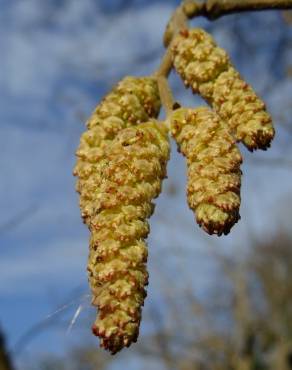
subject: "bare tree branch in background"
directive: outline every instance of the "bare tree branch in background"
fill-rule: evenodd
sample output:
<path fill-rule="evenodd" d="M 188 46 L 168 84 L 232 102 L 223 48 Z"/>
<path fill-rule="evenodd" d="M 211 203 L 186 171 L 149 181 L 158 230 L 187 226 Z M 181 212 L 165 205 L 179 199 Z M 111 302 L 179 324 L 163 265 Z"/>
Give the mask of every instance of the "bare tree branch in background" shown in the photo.
<path fill-rule="evenodd" d="M 17 227 L 24 222 L 25 222 L 37 212 L 39 208 L 37 205 L 33 204 L 28 207 L 22 211 L 20 211 L 20 212 L 1 224 L 0 225 L 0 233 L 2 234 L 10 231 Z"/>
<path fill-rule="evenodd" d="M 10 356 L 7 351 L 5 343 L 4 335 L 2 331 L 0 331 L 0 370 L 13 370 L 12 362 L 11 361 Z"/>
<path fill-rule="evenodd" d="M 274 166 L 278 168 L 284 167 L 285 168 L 291 168 L 292 166 L 292 160 L 291 160 L 288 158 L 254 158 L 250 163 L 251 165 L 270 166 Z"/>
<path fill-rule="evenodd" d="M 192 300 L 200 307 L 201 315 L 209 318 L 209 325 L 204 325 L 204 321 L 198 322 L 198 316 L 196 312 L 190 312 L 172 311 L 172 320 L 166 325 L 165 318 L 161 319 L 159 306 L 152 306 L 149 311 L 150 316 L 145 318 L 153 323 L 155 332 L 145 336 L 135 347 L 135 353 L 147 362 L 148 358 L 159 361 L 165 369 L 193 370 L 291 370 L 292 346 L 292 307 L 291 303 L 292 289 L 292 236 L 279 231 L 274 237 L 264 241 L 251 240 L 251 249 L 244 261 L 226 258 L 218 253 L 214 253 L 213 257 L 223 269 L 223 273 L 220 279 L 214 282 L 214 296 L 209 292 L 209 304 L 200 303 L 192 290 L 181 291 L 177 288 L 172 294 L 184 302 Z M 69 353 L 67 357 L 56 359 L 44 360 L 43 365 L 39 363 L 37 369 L 92 370 L 105 368 L 112 361 L 112 357 L 104 357 L 104 353 L 86 344 Z M 218 300 L 224 289 L 224 312 L 228 313 L 227 327 L 222 327 Z M 191 326 L 194 333 L 188 337 L 184 331 L 186 326 Z M 176 320 L 185 322 L 180 332 L 177 331 Z M 164 286 L 169 286 L 169 280 Z M 162 294 L 165 293 L 162 285 Z M 173 272 L 179 274 L 179 270 Z"/>
<path fill-rule="evenodd" d="M 288 23 L 287 24 L 291 25 L 292 23 L 292 11 L 290 10 L 287 11 L 283 11 L 283 14 L 282 12 L 284 20 Z"/>
<path fill-rule="evenodd" d="M 77 298 L 69 299 L 65 300 L 66 303 L 57 306 L 48 316 L 41 320 L 37 322 L 26 330 L 17 340 L 13 347 L 13 352 L 15 356 L 19 356 L 23 350 L 27 347 L 32 340 L 43 332 L 50 329 L 62 326 L 64 329 L 64 333 L 66 330 L 66 326 L 69 327 L 69 322 L 64 322 L 63 317 L 67 310 L 73 306 L 80 305 L 83 301 L 83 304 L 88 297 L 86 294 L 83 298 Z M 73 290 L 74 297 L 76 297 L 75 293 L 76 289 Z"/>

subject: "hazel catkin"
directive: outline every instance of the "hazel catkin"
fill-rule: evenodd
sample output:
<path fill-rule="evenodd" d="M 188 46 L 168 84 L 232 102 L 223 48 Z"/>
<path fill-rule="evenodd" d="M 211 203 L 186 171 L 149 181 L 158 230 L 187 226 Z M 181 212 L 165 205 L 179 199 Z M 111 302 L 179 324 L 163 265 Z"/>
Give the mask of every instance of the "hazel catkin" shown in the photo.
<path fill-rule="evenodd" d="M 197 222 L 204 230 L 210 234 L 228 234 L 232 226 L 239 220 L 240 194 L 241 176 L 240 165 L 242 160 L 241 155 L 232 136 L 227 128 L 225 123 L 220 119 L 218 115 L 205 106 L 194 109 L 181 108 L 174 111 L 171 117 L 171 130 L 172 134 L 179 146 L 180 150 L 187 160 L 187 170 L 188 174 L 187 189 L 187 196 L 189 207 L 195 212 Z"/>
<path fill-rule="evenodd" d="M 159 114 L 160 100 L 156 80 L 150 77 L 125 77 L 102 101 L 97 107 L 87 123 L 88 129 L 81 137 L 74 174 L 78 177 L 76 189 L 80 194 L 80 202 L 81 214 L 91 233 L 88 266 L 89 281 L 93 296 L 92 303 L 98 307 L 98 317 L 93 327 L 93 333 L 101 337 L 101 346 L 115 353 L 125 346 L 128 346 L 137 339 L 142 306 L 146 293 L 144 287 L 147 283 L 148 274 L 146 269 L 147 249 L 144 241 L 149 231 L 147 219 L 152 214 L 154 206 L 150 201 L 160 193 L 162 179 L 165 175 L 166 162 L 169 154 L 169 146 L 167 136 L 162 126 L 152 119 Z"/>
<path fill-rule="evenodd" d="M 241 78 L 239 74 L 232 65 L 226 52 L 221 48 L 217 46 L 211 35 L 201 29 L 183 30 L 174 40 L 172 48 L 173 56 L 173 63 L 175 68 L 182 78 L 186 86 L 190 86 L 194 92 L 199 93 L 216 111 L 227 123 L 231 131 L 238 141 L 242 141 L 249 150 L 260 149 L 266 149 L 269 145 L 274 136 L 274 131 L 271 118 L 265 109 L 265 105 L 250 86 Z"/>
<path fill-rule="evenodd" d="M 141 316 L 141 309 L 146 293 L 144 287 L 147 283 L 148 275 L 146 268 L 147 254 L 147 247 L 144 241 L 150 231 L 147 219 L 153 212 L 152 199 L 158 196 L 161 190 L 161 184 L 166 172 L 166 164 L 169 154 L 169 145 L 167 135 L 163 128 L 154 120 L 135 127 L 127 128 L 119 132 L 115 138 L 106 149 L 106 158 L 100 169 L 100 180 L 92 202 L 94 206 L 94 212 L 89 227 L 91 232 L 90 249 L 88 267 L 89 279 L 93 297 L 93 304 L 98 307 L 98 316 L 93 328 L 93 333 L 101 337 L 101 346 L 114 353 L 136 341 L 138 335 Z"/>

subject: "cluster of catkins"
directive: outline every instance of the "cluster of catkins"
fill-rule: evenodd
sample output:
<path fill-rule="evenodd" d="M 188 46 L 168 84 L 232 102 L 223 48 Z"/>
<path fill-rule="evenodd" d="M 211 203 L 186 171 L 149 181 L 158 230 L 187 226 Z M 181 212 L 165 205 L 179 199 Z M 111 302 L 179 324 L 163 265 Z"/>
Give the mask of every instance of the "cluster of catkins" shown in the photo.
<path fill-rule="evenodd" d="M 88 121 L 87 130 L 81 137 L 74 174 L 78 177 L 76 189 L 80 194 L 80 206 L 83 219 L 91 232 L 88 266 L 89 281 L 93 297 L 92 302 L 98 309 L 98 316 L 92 328 L 94 334 L 101 338 L 101 346 L 115 353 L 137 340 L 148 275 L 146 267 L 147 251 L 145 240 L 149 232 L 148 220 L 154 209 L 153 199 L 159 195 L 163 179 L 166 175 L 166 165 L 170 153 L 167 126 L 187 161 L 188 174 L 187 197 L 189 206 L 195 213 L 198 224 L 210 234 L 227 234 L 239 218 L 241 173 L 240 166 L 242 159 L 236 141 L 242 141 L 249 150 L 266 149 L 274 135 L 271 119 L 263 103 L 248 84 L 244 82 L 232 65 L 225 51 L 217 47 L 211 36 L 201 29 L 185 30 L 175 37 L 172 44 L 173 66 L 183 79 L 184 83 L 205 98 L 212 108 L 205 107 L 193 108 L 177 108 L 163 123 L 157 120 L 160 108 L 160 99 L 156 77 L 126 77 L 101 101 Z"/>

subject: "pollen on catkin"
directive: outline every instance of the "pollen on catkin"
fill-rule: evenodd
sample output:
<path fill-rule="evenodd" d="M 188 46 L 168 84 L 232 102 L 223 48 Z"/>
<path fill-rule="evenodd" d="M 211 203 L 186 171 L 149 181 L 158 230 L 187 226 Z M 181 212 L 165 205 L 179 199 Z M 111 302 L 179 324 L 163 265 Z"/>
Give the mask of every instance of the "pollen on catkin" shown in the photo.
<path fill-rule="evenodd" d="M 242 78 L 232 65 L 226 52 L 221 48 L 217 46 L 211 35 L 201 29 L 183 30 L 174 40 L 172 48 L 173 56 L 173 63 L 176 70 L 182 78 L 186 86 L 192 88 L 193 92 L 199 93 L 216 111 L 227 123 L 230 129 L 238 141 L 242 141 L 247 148 L 252 151 L 255 149 L 267 149 L 274 136 L 274 131 L 271 118 L 267 112 L 263 101 L 259 98 L 251 87 Z"/>
<path fill-rule="evenodd" d="M 88 266 L 89 280 L 93 296 L 92 303 L 98 307 L 99 313 L 92 332 L 101 337 L 101 346 L 115 353 L 125 346 L 129 346 L 138 336 L 141 308 L 146 294 L 144 287 L 147 283 L 148 274 L 146 268 L 147 251 L 145 241 L 149 231 L 147 219 L 152 214 L 154 206 L 150 201 L 160 193 L 162 179 L 165 175 L 166 162 L 169 155 L 169 146 L 166 132 L 162 125 L 151 119 L 157 117 L 160 107 L 160 101 L 156 79 L 149 77 L 126 77 L 105 97 L 95 110 L 87 123 L 88 129 L 81 137 L 74 174 L 78 177 L 76 189 L 80 194 L 80 202 L 81 214 L 91 233 Z"/>
<path fill-rule="evenodd" d="M 100 178 L 100 169 L 104 164 L 105 150 L 120 131 L 128 127 L 147 121 L 151 118 L 156 118 L 159 113 L 160 107 L 160 101 L 157 83 L 155 79 L 150 77 L 125 77 L 102 101 L 96 108 L 87 123 L 88 130 L 82 134 L 79 147 L 76 153 L 78 159 L 73 174 L 78 176 L 76 189 L 80 194 L 80 206 L 84 222 L 89 225 L 94 210 L 92 201 L 93 195 L 98 189 L 98 185 Z"/>
<path fill-rule="evenodd" d="M 99 180 L 92 203 L 94 211 L 89 227 L 91 232 L 90 251 L 88 265 L 89 280 L 93 296 L 93 304 L 98 307 L 98 316 L 93 327 L 93 333 L 101 338 L 101 346 L 115 353 L 138 339 L 141 310 L 146 294 L 145 289 L 148 279 L 148 274 L 146 269 L 147 251 L 145 240 L 149 232 L 149 226 L 147 220 L 152 214 L 154 206 L 151 201 L 160 194 L 162 181 L 166 174 L 166 165 L 169 155 L 169 145 L 166 131 L 162 125 L 153 120 L 135 127 L 127 128 L 119 132 L 115 138 L 105 150 L 106 154 L 103 163 L 98 170 L 99 174 Z"/>
<path fill-rule="evenodd" d="M 241 175 L 240 165 L 242 161 L 241 155 L 233 137 L 230 133 L 224 121 L 215 113 L 206 107 L 200 107 L 195 109 L 181 108 L 174 111 L 171 117 L 171 132 L 177 143 L 180 150 L 187 160 L 187 170 L 188 174 L 187 187 L 187 197 L 189 206 L 195 213 L 197 222 L 204 230 L 210 234 L 228 234 L 231 228 L 239 219 Z"/>

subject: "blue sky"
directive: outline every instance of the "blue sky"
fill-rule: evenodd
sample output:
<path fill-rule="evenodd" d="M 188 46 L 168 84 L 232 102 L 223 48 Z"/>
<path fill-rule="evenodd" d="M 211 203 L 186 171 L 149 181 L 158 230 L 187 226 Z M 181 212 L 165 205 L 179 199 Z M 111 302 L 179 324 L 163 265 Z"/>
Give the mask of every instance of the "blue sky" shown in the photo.
<path fill-rule="evenodd" d="M 72 172 L 75 160 L 74 153 L 86 118 L 111 85 L 127 74 L 142 75 L 151 73 L 158 64 L 163 51 L 161 40 L 164 27 L 176 1 L 136 1 L 124 11 L 116 12 L 122 1 L 72 0 L 68 1 L 38 0 L 0 1 L 0 136 L 1 158 L 0 202 L 1 206 L 0 225 L 5 225 L 19 216 L 25 214 L 17 226 L 0 228 L 1 273 L 0 294 L 0 322 L 7 336 L 10 349 L 26 330 L 52 312 L 53 308 L 69 300 L 74 289 L 80 286 L 80 296 L 88 293 L 86 273 L 87 245 L 88 232 L 81 222 Z M 164 194 L 159 198 L 155 215 L 151 221 L 152 230 L 149 240 L 150 251 L 149 264 L 151 278 L 146 307 L 159 298 L 159 283 L 173 277 L 173 271 L 182 265 L 181 279 L 191 285 L 202 295 L 212 281 L 206 272 L 212 270 L 205 244 L 212 243 L 225 253 L 231 253 L 248 245 L 250 228 L 257 234 L 272 232 L 280 223 L 284 225 L 290 210 L 280 211 L 291 194 L 291 167 L 262 165 L 259 159 L 278 158 L 291 159 L 291 113 L 292 79 L 287 78 L 287 70 L 292 63 L 292 28 L 285 24 L 279 12 L 269 12 L 255 15 L 229 16 L 211 24 L 201 19 L 196 21 L 196 25 L 207 27 L 214 35 L 219 44 L 228 50 L 238 68 L 245 77 L 264 98 L 275 120 L 278 133 L 270 152 L 251 154 L 241 147 L 245 159 L 242 195 L 241 221 L 228 237 L 219 239 L 206 236 L 194 223 L 192 213 L 187 209 L 184 192 L 185 184 L 185 168 L 183 159 L 177 154 L 174 145 L 169 166 L 169 177 L 164 186 Z M 53 351 L 70 345 L 70 340 L 61 329 L 61 334 L 44 334 L 28 345 L 27 353 L 32 355 L 49 350 Z M 177 76 L 173 75 L 171 80 L 177 99 L 190 106 L 200 101 L 184 90 Z M 84 335 L 88 339 L 91 335 L 89 329 Z"/>

